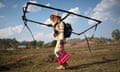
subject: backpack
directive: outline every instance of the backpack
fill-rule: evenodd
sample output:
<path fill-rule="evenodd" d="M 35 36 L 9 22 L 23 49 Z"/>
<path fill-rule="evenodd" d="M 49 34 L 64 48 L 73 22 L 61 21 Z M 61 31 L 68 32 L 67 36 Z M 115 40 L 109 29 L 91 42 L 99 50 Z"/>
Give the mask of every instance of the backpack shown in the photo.
<path fill-rule="evenodd" d="M 67 38 L 71 36 L 72 32 L 72 28 L 71 24 L 62 22 L 64 23 L 64 38 Z"/>
<path fill-rule="evenodd" d="M 64 23 L 63 21 L 64 27 L 64 38 L 67 38 L 71 36 L 72 32 L 72 28 L 71 24 L 67 23 Z M 54 36 L 55 38 L 58 34 L 58 31 L 56 30 L 54 30 Z"/>

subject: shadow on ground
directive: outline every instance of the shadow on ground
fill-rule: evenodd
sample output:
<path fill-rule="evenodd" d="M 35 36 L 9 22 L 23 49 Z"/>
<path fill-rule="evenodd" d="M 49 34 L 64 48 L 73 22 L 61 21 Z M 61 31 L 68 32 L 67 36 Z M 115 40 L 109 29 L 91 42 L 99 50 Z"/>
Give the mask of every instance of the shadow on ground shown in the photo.
<path fill-rule="evenodd" d="M 95 62 L 84 64 L 72 66 L 71 66 L 66 69 L 74 70 L 75 68 L 75 70 L 78 69 L 82 68 L 86 68 L 92 65 L 99 64 L 109 63 L 110 62 L 117 61 L 119 59 L 105 59 L 107 60 Z"/>
<path fill-rule="evenodd" d="M 33 64 L 33 62 L 29 61 L 25 62 L 19 62 L 12 64 L 10 64 L 0 65 L 0 72 L 3 71 L 8 71 L 15 68 L 19 68 L 25 66 Z"/>
<path fill-rule="evenodd" d="M 82 68 L 84 68 L 88 67 L 92 65 L 99 64 L 109 63 L 110 62 L 117 61 L 119 59 L 106 59 L 106 60 L 95 62 L 84 64 L 72 66 L 71 66 L 66 69 L 74 70 Z M 33 64 L 32 62 L 27 63 L 23 62 L 25 63 L 20 63 L 12 64 L 0 65 L 0 71 L 6 71 L 11 70 L 11 69 L 20 67 L 28 65 Z"/>

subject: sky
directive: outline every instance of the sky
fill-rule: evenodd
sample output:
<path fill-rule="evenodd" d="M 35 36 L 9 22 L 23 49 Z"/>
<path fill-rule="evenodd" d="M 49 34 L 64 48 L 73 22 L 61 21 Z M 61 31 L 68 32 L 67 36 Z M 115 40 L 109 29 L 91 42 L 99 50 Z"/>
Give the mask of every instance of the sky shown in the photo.
<path fill-rule="evenodd" d="M 6 38 L 15 38 L 19 41 L 25 41 L 23 40 L 30 41 L 32 40 L 32 38 L 27 28 L 25 28 L 21 17 L 23 16 L 22 8 L 26 6 L 27 1 L 31 2 L 41 4 L 48 6 L 66 10 L 69 11 L 79 14 L 97 19 L 102 21 L 102 22 L 98 27 L 95 33 L 95 37 L 99 37 L 112 38 L 111 35 L 112 31 L 116 29 L 119 29 L 120 31 L 120 0 L 0 0 L 0 37 L 1 39 Z M 63 17 L 67 14 L 66 13 L 48 9 L 31 5 L 30 5 L 27 10 L 29 13 L 27 14 L 27 18 L 30 19 L 40 22 L 46 23 L 52 23 L 49 18 L 50 15 L 56 12 L 59 13 L 60 16 Z M 33 23 L 28 22 L 28 25 L 33 33 L 35 40 L 39 41 L 39 40 L 47 42 L 51 41 L 55 39 L 53 36 L 53 29 L 51 28 L 40 25 Z M 96 23 L 90 20 L 73 15 L 70 15 L 69 17 L 64 20 L 64 22 L 69 23 L 72 25 L 73 29 L 73 31 L 79 33 L 83 31 L 94 24 Z M 89 31 L 85 34 L 89 37 L 93 34 L 94 30 L 95 29 L 93 29 Z M 72 34 L 71 38 L 68 39 L 75 38 L 83 38 L 83 35 L 79 36 Z"/>

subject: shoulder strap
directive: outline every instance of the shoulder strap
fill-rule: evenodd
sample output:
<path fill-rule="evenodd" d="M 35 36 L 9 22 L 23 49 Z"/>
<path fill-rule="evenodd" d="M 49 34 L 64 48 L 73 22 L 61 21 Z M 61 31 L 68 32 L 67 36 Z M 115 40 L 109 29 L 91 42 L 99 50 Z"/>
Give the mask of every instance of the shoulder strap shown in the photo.
<path fill-rule="evenodd" d="M 53 26 L 55 28 L 57 26 L 58 22 Z"/>

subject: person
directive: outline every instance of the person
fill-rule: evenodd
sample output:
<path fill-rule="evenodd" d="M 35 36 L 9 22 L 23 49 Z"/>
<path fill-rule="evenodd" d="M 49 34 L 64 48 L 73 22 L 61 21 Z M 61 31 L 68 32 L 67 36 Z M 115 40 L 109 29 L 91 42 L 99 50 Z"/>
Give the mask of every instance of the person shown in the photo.
<path fill-rule="evenodd" d="M 59 54 L 61 48 L 64 49 L 64 42 L 65 38 L 64 37 L 64 25 L 62 21 L 61 22 L 61 17 L 57 14 L 59 13 L 55 13 L 51 15 L 50 18 L 50 19 L 53 23 L 52 24 L 54 32 L 54 37 L 56 38 L 57 42 L 55 47 L 54 52 L 57 58 L 60 56 L 60 52 Z M 69 64 L 65 63 L 63 64 L 59 64 L 61 65 L 56 68 L 58 69 L 65 69 L 65 67 Z"/>

